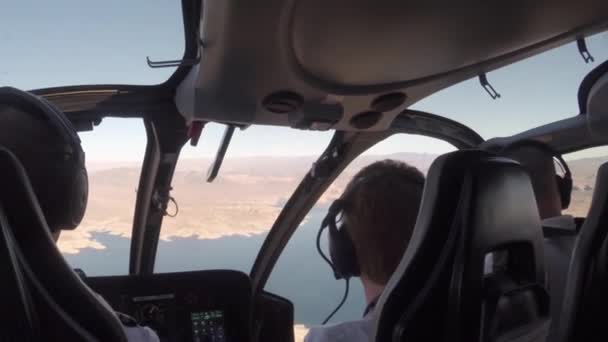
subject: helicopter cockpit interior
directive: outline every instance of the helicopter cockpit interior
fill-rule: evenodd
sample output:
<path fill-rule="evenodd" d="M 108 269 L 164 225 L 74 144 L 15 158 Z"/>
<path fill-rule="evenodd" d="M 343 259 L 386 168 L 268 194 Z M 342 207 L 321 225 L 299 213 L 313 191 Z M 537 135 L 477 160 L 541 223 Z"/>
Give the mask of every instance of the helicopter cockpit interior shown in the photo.
<path fill-rule="evenodd" d="M 65 163 L 77 163 L 77 172 L 66 171 L 43 185 L 56 207 L 66 207 L 68 218 L 49 217 L 27 163 L 7 144 L 0 143 L 0 270 L 3 278 L 0 339 L 10 341 L 134 341 L 128 327 L 146 327 L 162 341 L 270 341 L 301 342 L 312 325 L 360 317 L 366 304 L 346 299 L 363 296 L 362 285 L 337 282 L 341 271 L 324 256 L 326 216 L 356 170 L 381 158 L 403 159 L 423 171 L 426 181 L 411 240 L 398 266 L 376 301 L 367 333 L 370 341 L 602 341 L 608 339 L 604 312 L 608 306 L 608 147 L 608 2 L 596 0 L 424 4 L 410 1 L 183 0 L 179 2 L 117 1 L 85 5 L 69 0 L 59 0 L 55 5 L 25 1 L 0 12 L 0 41 L 7 59 L 0 64 L 0 125 L 11 125 L 9 106 L 49 121 L 78 147 L 67 149 Z M 553 184 L 568 226 L 544 213 L 533 175 L 510 149 L 531 146 L 549 157 L 558 174 L 542 181 Z M 65 167 L 44 165 L 44 147 L 39 150 L 40 173 Z M 9 135 L 29 146 L 32 140 L 16 130 Z M 51 227 L 56 220 L 67 226 L 60 233 Z"/>

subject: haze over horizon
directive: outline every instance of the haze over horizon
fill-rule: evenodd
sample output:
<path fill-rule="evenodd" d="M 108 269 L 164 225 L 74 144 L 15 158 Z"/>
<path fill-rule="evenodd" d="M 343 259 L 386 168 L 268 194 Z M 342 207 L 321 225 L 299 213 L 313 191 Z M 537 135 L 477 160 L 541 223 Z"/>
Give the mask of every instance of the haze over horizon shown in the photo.
<path fill-rule="evenodd" d="M 172 195 L 180 206 L 177 217 L 165 217 L 160 238 L 166 241 L 176 238 L 214 239 L 233 235 L 248 236 L 267 233 L 285 203 L 315 160 L 315 156 L 273 157 L 239 157 L 227 158 L 217 179 L 212 183 L 207 183 L 205 179 L 207 169 L 211 162 L 211 158 L 185 159 L 179 161 L 174 177 Z M 90 194 L 87 212 L 81 225 L 77 230 L 63 232 L 59 242 L 59 248 L 65 254 L 75 254 L 84 248 L 103 249 L 107 247 L 93 237 L 93 233 L 105 233 L 130 238 L 138 182 L 140 174 L 140 166 L 134 162 L 93 162 L 89 162 Z M 437 155 L 426 153 L 411 153 L 400 153 L 365 155 L 356 159 L 328 189 L 316 206 L 322 207 L 340 195 L 347 182 L 360 168 L 377 160 L 389 158 L 406 161 L 425 172 Z M 573 195 L 573 204 L 568 212 L 580 216 L 585 216 L 595 179 L 595 172 L 601 163 L 607 161 L 608 157 L 573 160 L 569 162 L 574 175 L 576 190 Z M 172 214 L 175 209 L 170 203 L 168 210 Z"/>

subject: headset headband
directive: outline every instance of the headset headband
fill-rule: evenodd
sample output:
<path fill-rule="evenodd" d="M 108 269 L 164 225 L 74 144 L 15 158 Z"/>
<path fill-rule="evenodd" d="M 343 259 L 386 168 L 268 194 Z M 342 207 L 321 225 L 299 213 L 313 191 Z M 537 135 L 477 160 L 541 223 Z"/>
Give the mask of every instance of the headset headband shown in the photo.
<path fill-rule="evenodd" d="M 81 142 L 79 137 L 72 125 L 63 115 L 59 115 L 54 107 L 46 99 L 12 87 L 0 87 L 0 102 L 9 104 L 14 103 L 22 108 L 29 109 L 33 112 L 41 113 L 62 137 L 62 139 L 71 147 L 75 149 L 72 152 L 76 158 L 83 158 L 80 148 L 77 147 Z"/>

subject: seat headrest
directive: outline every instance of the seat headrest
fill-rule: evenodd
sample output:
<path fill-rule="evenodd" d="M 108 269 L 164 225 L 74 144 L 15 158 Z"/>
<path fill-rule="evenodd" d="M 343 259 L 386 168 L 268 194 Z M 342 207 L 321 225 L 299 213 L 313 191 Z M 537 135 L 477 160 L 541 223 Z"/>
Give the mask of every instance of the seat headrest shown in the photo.
<path fill-rule="evenodd" d="M 68 118 L 54 105 L 43 98 L 28 92 L 9 87 L 0 87 L 0 107 L 9 109 L 2 111 L 3 130 L 0 141 L 16 155 L 25 168 L 35 189 L 36 194 L 50 228 L 55 231 L 76 228 L 83 218 L 86 210 L 88 195 L 88 179 L 85 162 L 85 156 L 78 134 Z M 30 150 L 39 150 L 45 153 L 32 154 Z"/>
<path fill-rule="evenodd" d="M 544 282 L 544 271 L 541 259 L 542 229 L 531 184 L 528 176 L 519 164 L 509 159 L 497 157 L 485 151 L 469 150 L 455 152 L 439 157 L 429 170 L 421 207 L 411 241 L 396 271 L 387 285 L 378 303 L 379 314 L 375 323 L 376 341 L 400 339 L 442 340 L 448 335 L 452 341 L 486 340 L 524 323 L 517 321 L 506 324 L 499 318 L 505 307 L 510 307 L 509 312 L 522 312 L 508 304 L 514 301 L 525 302 L 531 309 L 530 321 L 547 312 L 548 303 L 542 289 Z M 487 261 L 499 255 L 492 267 L 488 270 Z M 535 300 L 528 304 L 528 298 L 537 299 L 539 303 Z"/>
<path fill-rule="evenodd" d="M 579 105 L 580 113 L 588 113 L 588 102 L 591 91 L 601 77 L 608 74 L 608 59 L 602 63 L 589 72 L 584 78 L 579 87 L 578 92 L 578 101 Z"/>
<path fill-rule="evenodd" d="M 593 137 L 600 141 L 604 140 L 608 131 L 608 60 L 603 74 L 599 74 L 592 86 L 589 89 L 586 100 L 586 113 L 589 131 Z"/>
<path fill-rule="evenodd" d="M 20 262 L 27 280 L 41 316 L 40 323 L 41 329 L 49 339 L 65 338 L 66 331 L 76 331 L 75 335 L 67 336 L 95 336 L 98 340 L 119 341 L 126 341 L 120 322 L 117 317 L 100 303 L 96 297 L 81 281 L 64 259 L 56 246 L 23 166 L 10 151 L 0 146 L 0 169 L 2 173 L 0 180 L 0 204 L 4 209 L 14 240 L 15 247 L 19 249 Z"/>

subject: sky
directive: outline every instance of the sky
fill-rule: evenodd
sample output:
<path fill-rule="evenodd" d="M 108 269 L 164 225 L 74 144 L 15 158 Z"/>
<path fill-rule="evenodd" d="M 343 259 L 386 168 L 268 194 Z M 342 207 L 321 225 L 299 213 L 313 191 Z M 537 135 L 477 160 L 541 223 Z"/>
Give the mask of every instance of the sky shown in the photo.
<path fill-rule="evenodd" d="M 172 0 L 111 0 L 103 1 L 57 0 L 50 2 L 24 0 L 13 1 L 0 12 L 0 45 L 2 49 L 2 59 L 0 65 L 0 85 L 10 85 L 25 89 L 32 89 L 68 85 L 115 83 L 124 84 L 158 84 L 167 79 L 174 69 L 148 69 L 145 60 L 148 55 L 153 60 L 176 59 L 182 56 L 184 48 L 183 26 L 179 2 Z M 502 96 L 498 101 L 491 100 L 475 79 L 463 82 L 420 101 L 413 108 L 439 114 L 466 124 L 486 138 L 510 135 L 543 124 L 578 114 L 576 93 L 581 80 L 592 68 L 608 58 L 608 34 L 605 33 L 589 38 L 587 44 L 597 62 L 585 65 L 573 43 L 489 73 L 487 78 Z M 255 126 L 236 132 L 228 153 L 232 156 L 275 155 L 319 155 L 331 139 L 331 132 L 312 132 L 265 126 Z M 89 159 L 102 160 L 141 160 L 145 143 L 145 134 L 141 120 L 107 119 L 95 131 L 82 134 L 83 143 Z M 450 145 L 430 138 L 406 136 L 391 139 L 374 149 L 377 153 L 412 152 L 441 153 L 451 149 Z M 185 158 L 206 157 L 214 154 L 223 131 L 222 125 L 207 125 L 198 148 L 186 147 L 182 153 Z"/>

